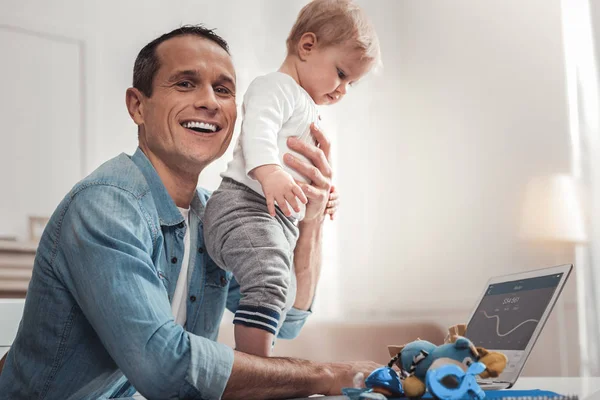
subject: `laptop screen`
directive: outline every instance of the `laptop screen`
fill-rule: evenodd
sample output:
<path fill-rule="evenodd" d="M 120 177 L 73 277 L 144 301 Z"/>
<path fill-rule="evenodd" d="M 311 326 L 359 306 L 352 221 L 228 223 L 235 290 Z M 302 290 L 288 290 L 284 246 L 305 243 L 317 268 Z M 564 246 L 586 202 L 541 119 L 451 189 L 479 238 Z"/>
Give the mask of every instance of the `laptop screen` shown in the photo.
<path fill-rule="evenodd" d="M 564 273 L 550 275 L 489 285 L 487 291 L 468 324 L 466 335 L 475 345 L 489 349 L 502 350 L 525 350 L 540 320 L 547 308 Z"/>

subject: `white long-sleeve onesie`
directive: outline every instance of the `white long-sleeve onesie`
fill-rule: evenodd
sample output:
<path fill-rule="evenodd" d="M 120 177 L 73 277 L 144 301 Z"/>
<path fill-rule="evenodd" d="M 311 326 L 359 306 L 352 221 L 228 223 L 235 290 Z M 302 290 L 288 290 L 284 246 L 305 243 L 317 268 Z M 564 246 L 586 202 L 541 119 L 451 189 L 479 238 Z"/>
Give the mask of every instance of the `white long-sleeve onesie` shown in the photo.
<path fill-rule="evenodd" d="M 242 112 L 243 118 L 241 133 L 234 149 L 233 158 L 229 163 L 227 169 L 221 176 L 230 178 L 249 187 L 264 196 L 260 183 L 247 174 L 261 165 L 275 164 L 280 166 L 299 181 L 308 182 L 307 179 L 285 165 L 283 161 L 283 155 L 287 152 L 291 152 L 301 159 L 306 160 L 303 156 L 290 150 L 287 145 L 287 138 L 295 136 L 306 142 L 315 143 L 310 131 L 310 123 L 318 123 L 318 107 L 308 93 L 289 75 L 279 72 L 274 72 L 255 79 L 250 85 L 244 97 Z M 305 212 L 305 207 L 301 207 L 301 212 L 294 215 L 301 221 Z"/>

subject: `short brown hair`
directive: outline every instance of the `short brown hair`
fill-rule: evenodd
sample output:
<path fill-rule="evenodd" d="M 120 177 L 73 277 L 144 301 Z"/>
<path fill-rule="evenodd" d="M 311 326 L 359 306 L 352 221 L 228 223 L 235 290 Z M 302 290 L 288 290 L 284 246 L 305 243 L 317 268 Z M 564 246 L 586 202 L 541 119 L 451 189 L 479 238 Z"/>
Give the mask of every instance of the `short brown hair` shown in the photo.
<path fill-rule="evenodd" d="M 135 60 L 133 72 L 133 87 L 138 89 L 147 97 L 151 97 L 153 90 L 153 80 L 160 66 L 156 50 L 160 44 L 172 38 L 180 36 L 189 35 L 196 36 L 210 40 L 217 44 L 229 54 L 229 48 L 227 42 L 221 37 L 214 32 L 214 30 L 206 28 L 199 23 L 198 25 L 184 25 L 155 39 L 143 47 Z"/>
<path fill-rule="evenodd" d="M 310 31 L 317 36 L 318 44 L 322 46 L 333 46 L 349 41 L 358 49 L 364 52 L 365 57 L 380 63 L 380 54 L 379 41 L 373 25 L 362 9 L 350 0 L 313 0 L 301 10 L 293 27 L 286 41 L 288 54 L 295 54 L 297 45 L 304 34 Z"/>

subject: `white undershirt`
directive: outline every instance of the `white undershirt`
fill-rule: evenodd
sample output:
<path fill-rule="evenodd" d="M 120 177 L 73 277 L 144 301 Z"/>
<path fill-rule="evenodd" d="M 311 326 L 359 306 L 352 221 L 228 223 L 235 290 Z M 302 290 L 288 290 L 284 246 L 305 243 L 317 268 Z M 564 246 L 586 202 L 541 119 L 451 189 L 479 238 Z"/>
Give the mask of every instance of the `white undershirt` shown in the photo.
<path fill-rule="evenodd" d="M 188 289 L 188 274 L 189 268 L 190 248 L 189 209 L 178 208 L 183 216 L 187 227 L 184 239 L 184 256 L 183 256 L 181 268 L 177 282 L 171 305 L 173 315 L 177 324 L 184 326 L 187 318 L 187 313 L 186 309 L 187 305 Z"/>

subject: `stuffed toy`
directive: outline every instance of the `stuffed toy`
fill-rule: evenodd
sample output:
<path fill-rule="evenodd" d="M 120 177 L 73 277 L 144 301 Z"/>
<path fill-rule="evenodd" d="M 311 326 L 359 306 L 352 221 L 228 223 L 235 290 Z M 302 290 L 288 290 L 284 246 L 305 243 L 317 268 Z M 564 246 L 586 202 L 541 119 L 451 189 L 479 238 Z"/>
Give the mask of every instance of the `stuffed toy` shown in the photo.
<path fill-rule="evenodd" d="M 440 367 L 428 369 L 426 380 L 426 384 L 427 390 L 431 396 L 436 399 L 451 400 L 485 400 L 486 394 L 477 382 L 476 376 L 483 372 L 486 368 L 484 364 L 480 362 L 474 362 L 468 367 L 467 372 L 455 364 L 446 364 Z"/>
<path fill-rule="evenodd" d="M 471 341 L 463 336 L 466 332 L 466 324 L 450 327 L 444 344 L 438 346 L 430 342 L 418 339 L 403 346 L 388 346 L 388 350 L 392 358 L 387 366 L 374 370 L 365 381 L 366 389 L 352 388 L 345 388 L 343 392 L 353 400 L 360 399 L 381 399 L 397 397 L 420 398 L 428 389 L 433 398 L 456 399 L 483 399 L 485 395 L 478 385 L 475 378 L 477 375 L 482 378 L 496 377 L 500 375 L 506 366 L 508 360 L 504 354 L 487 350 L 481 347 L 475 347 Z M 400 369 L 400 375 L 394 370 L 394 366 Z"/>
<path fill-rule="evenodd" d="M 499 376 L 506 366 L 508 360 L 504 354 L 487 350 L 481 347 L 477 347 L 481 357 L 480 361 L 486 365 L 486 370 L 478 375 L 483 379 Z M 448 333 L 444 342 L 446 344 L 455 342 L 460 337 L 465 337 L 467 325 L 465 324 L 460 324 L 452 326 L 448 329 Z"/>
<path fill-rule="evenodd" d="M 428 370 L 439 368 L 445 365 L 452 364 L 459 366 L 465 372 L 473 363 L 480 362 L 485 366 L 485 370 L 478 375 L 482 378 L 497 377 L 506 368 L 507 359 L 505 355 L 501 353 L 489 351 L 481 347 L 475 347 L 470 340 L 457 334 L 465 332 L 451 329 L 448 336 L 448 343 L 438 346 L 424 340 L 417 340 L 402 346 L 388 346 L 388 350 L 392 358 L 389 364 L 390 367 L 395 365 L 401 370 L 402 386 L 405 397 L 421 397 L 426 391 L 426 378 Z"/>

